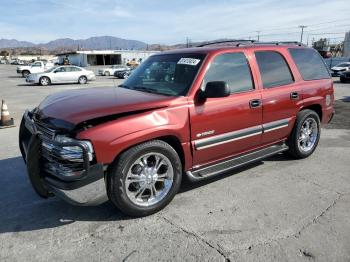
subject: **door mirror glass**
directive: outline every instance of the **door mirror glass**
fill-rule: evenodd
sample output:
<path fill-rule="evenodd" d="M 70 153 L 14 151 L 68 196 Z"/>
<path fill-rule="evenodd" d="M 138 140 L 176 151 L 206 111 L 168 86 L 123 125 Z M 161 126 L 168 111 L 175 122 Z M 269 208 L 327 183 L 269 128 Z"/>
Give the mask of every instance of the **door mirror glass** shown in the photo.
<path fill-rule="evenodd" d="M 199 91 L 198 98 L 199 102 L 203 102 L 208 98 L 215 98 L 226 97 L 230 95 L 230 89 L 228 85 L 225 81 L 211 81 L 206 84 L 204 92 L 203 90 L 201 90 Z"/>

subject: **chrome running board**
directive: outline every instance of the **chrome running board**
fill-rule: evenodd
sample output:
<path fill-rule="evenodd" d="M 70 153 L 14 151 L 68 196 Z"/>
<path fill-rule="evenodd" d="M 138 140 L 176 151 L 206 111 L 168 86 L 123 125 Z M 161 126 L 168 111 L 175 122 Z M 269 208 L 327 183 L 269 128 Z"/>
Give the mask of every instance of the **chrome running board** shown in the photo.
<path fill-rule="evenodd" d="M 217 175 L 221 174 L 230 170 L 235 169 L 244 165 L 255 162 L 284 151 L 288 150 L 288 146 L 284 144 L 277 144 L 261 149 L 244 154 L 235 157 L 218 163 L 201 168 L 192 170 L 185 173 L 191 181 L 197 181 L 201 180 Z"/>

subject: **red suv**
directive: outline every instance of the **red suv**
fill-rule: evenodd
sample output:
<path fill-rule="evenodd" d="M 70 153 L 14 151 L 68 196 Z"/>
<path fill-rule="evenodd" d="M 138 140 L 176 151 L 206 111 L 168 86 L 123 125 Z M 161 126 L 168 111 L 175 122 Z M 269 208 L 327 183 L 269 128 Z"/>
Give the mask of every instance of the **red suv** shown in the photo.
<path fill-rule="evenodd" d="M 73 90 L 55 94 L 48 97 L 34 110 L 25 112 L 20 129 L 20 148 L 27 165 L 29 177 L 36 192 L 44 198 L 56 195 L 72 203 L 83 205 L 99 204 L 109 199 L 123 212 L 132 216 L 144 216 L 158 211 L 167 205 L 178 192 L 183 175 L 194 181 L 214 176 L 243 165 L 285 151 L 295 158 L 305 158 L 312 154 L 317 146 L 320 136 L 320 125 L 328 123 L 333 115 L 333 82 L 320 55 L 314 50 L 300 45 L 275 43 L 277 44 L 243 44 L 220 46 L 216 45 L 165 52 L 152 56 L 139 66 L 120 87 Z"/>

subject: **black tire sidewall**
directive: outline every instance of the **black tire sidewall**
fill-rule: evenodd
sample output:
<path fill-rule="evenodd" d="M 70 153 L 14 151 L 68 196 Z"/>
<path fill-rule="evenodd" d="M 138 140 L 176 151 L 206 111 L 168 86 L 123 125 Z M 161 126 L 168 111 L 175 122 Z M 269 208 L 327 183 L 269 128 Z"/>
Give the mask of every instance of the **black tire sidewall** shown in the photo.
<path fill-rule="evenodd" d="M 292 154 L 294 156 L 298 158 L 305 158 L 309 156 L 314 152 L 318 145 L 321 133 L 321 128 L 320 119 L 317 113 L 311 110 L 304 110 L 298 113 L 295 126 L 293 130 L 292 136 L 290 137 L 289 144 L 291 148 Z M 307 118 L 313 118 L 316 122 L 318 130 L 318 132 L 316 140 L 314 146 L 311 151 L 305 152 L 301 150 L 300 149 L 298 145 L 298 139 L 300 130 L 303 124 Z"/>
<path fill-rule="evenodd" d="M 87 82 L 87 77 L 85 76 L 80 76 L 78 80 L 78 83 L 81 84 L 86 84 Z M 84 79 L 84 82 L 81 82 L 81 79 Z"/>
<path fill-rule="evenodd" d="M 40 85 L 45 86 L 51 85 L 49 84 L 51 83 L 49 78 L 44 76 L 42 77 L 41 77 L 39 81 Z M 48 81 L 49 82 L 45 85 L 44 85 L 41 83 L 42 79 L 47 79 Z"/>
<path fill-rule="evenodd" d="M 108 195 L 111 200 L 122 212 L 135 217 L 151 215 L 164 208 L 174 197 L 178 191 L 181 183 L 182 175 L 182 167 L 180 159 L 175 150 L 168 144 L 162 141 L 154 140 L 139 145 L 126 151 L 120 157 L 114 164 L 109 173 L 107 179 L 108 183 L 107 187 L 109 192 Z M 127 173 L 132 164 L 141 156 L 152 152 L 156 152 L 165 155 L 170 160 L 174 172 L 173 183 L 171 188 L 167 195 L 159 202 L 151 206 L 145 207 L 134 204 L 128 197 L 125 191 L 125 181 Z"/>

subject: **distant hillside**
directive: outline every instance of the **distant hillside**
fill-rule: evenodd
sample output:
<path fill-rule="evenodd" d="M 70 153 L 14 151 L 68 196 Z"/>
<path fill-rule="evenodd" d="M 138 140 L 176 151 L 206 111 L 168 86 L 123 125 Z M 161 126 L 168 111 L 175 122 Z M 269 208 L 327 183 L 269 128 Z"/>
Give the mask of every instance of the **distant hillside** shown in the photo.
<path fill-rule="evenodd" d="M 69 38 L 61 39 L 57 39 L 48 43 L 36 44 L 30 42 L 22 41 L 18 41 L 14 39 L 0 39 L 0 48 L 8 48 L 31 47 L 41 47 L 49 50 L 64 49 L 100 49 L 145 49 L 148 45 L 142 41 L 124 39 L 110 36 L 102 36 L 100 37 L 92 37 L 87 39 L 83 39 L 75 40 Z"/>
<path fill-rule="evenodd" d="M 143 49 L 147 47 L 147 44 L 141 41 L 124 39 L 110 36 L 102 36 L 100 37 L 92 37 L 87 39 L 83 39 L 75 40 L 68 38 L 51 41 L 45 44 L 40 44 L 40 46 L 43 46 L 50 50 L 56 49 L 64 47 L 66 48 L 70 48 L 91 49 Z"/>
<path fill-rule="evenodd" d="M 15 39 L 0 39 L 0 48 L 10 48 L 27 47 L 34 47 L 35 45 L 35 44 L 30 42 L 24 41 L 19 41 Z"/>

